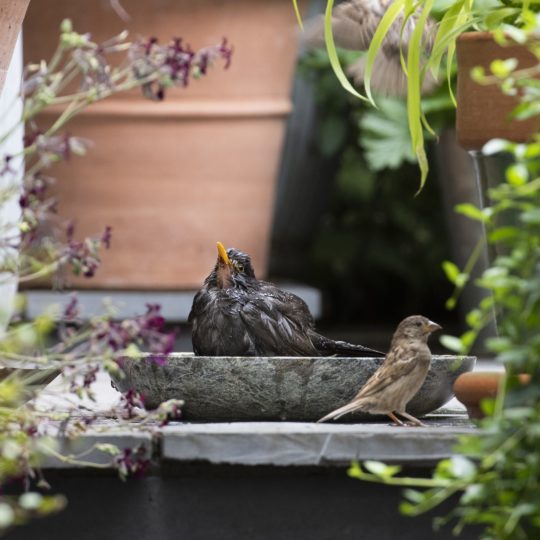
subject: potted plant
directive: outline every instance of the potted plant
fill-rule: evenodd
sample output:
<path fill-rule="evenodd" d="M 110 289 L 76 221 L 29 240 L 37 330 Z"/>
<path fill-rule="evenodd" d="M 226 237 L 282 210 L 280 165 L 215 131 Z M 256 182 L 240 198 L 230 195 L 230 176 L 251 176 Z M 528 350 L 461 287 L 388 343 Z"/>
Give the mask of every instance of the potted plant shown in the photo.
<path fill-rule="evenodd" d="M 1 93 L 16 41 L 19 34 L 24 17 L 30 0 L 7 0 L 3 5 L 0 14 L 0 93 Z"/>
<path fill-rule="evenodd" d="M 502 250 L 481 277 L 479 284 L 493 292 L 492 297 L 480 303 L 468 318 L 469 331 L 454 341 L 454 349 L 467 350 L 497 308 L 499 335 L 486 343 L 506 369 L 496 383 L 498 390 L 492 398 L 480 404 L 486 418 L 478 423 L 482 429 L 476 434 L 464 437 L 451 458 L 438 463 L 431 479 L 397 477 L 400 468 L 376 463 L 366 463 L 364 469 L 355 463 L 350 472 L 353 477 L 407 487 L 400 510 L 411 517 L 430 510 L 452 497 L 455 502 L 450 514 L 434 522 L 440 524 L 455 520 L 454 534 L 458 535 L 466 525 L 481 526 L 480 538 L 501 540 L 537 538 L 540 530 L 537 490 L 540 479 L 540 468 L 536 459 L 540 424 L 539 388 L 540 352 L 538 333 L 540 325 L 540 248 L 540 153 L 539 136 L 536 132 L 529 142 L 521 144 L 499 140 L 490 141 L 484 151 L 505 151 L 514 155 L 515 161 L 506 171 L 505 181 L 489 190 L 490 202 L 485 208 L 476 208 L 476 218 L 487 225 L 489 242 L 499 242 Z M 508 89 L 521 89 L 520 113 L 531 117 L 539 115 L 538 83 L 535 78 L 540 67 L 537 63 L 534 69 L 509 69 L 507 75 L 498 80 Z M 455 275 L 459 283 L 468 277 Z M 534 49 L 537 42 L 528 44 Z"/>
<path fill-rule="evenodd" d="M 24 320 L 18 312 L 0 338 L 0 535 L 31 519 L 57 512 L 66 506 L 65 498 L 51 490 L 39 467 L 45 457 L 68 464 L 117 469 L 121 477 L 142 473 L 149 465 L 149 449 L 143 445 L 133 448 L 99 443 L 81 455 L 63 455 L 58 446 L 58 440 L 75 438 L 95 422 L 96 417 L 85 408 L 44 410 L 27 401 L 31 398 L 68 393 L 75 402 L 77 398 L 94 399 L 93 386 L 100 369 L 120 374 L 122 358 L 143 348 L 157 355 L 154 360 L 161 363 L 174 344 L 174 334 L 167 330 L 158 305 L 148 305 L 146 313 L 128 320 L 116 320 L 112 311 L 85 321 L 79 315 L 76 297 L 63 310 L 52 309 L 33 320 Z M 102 236 L 79 239 L 71 225 L 58 219 L 50 192 L 52 180 L 47 174 L 50 166 L 84 151 L 85 142 L 63 131 L 70 118 L 91 102 L 117 91 L 140 88 L 147 94 L 173 82 L 163 62 L 176 52 L 175 44 L 149 47 L 148 40 L 128 43 L 123 33 L 108 41 L 106 47 L 75 31 L 67 19 L 62 24 L 59 48 L 53 59 L 28 66 L 24 72 L 21 91 L 25 98 L 23 111 L 14 124 L 3 125 L 0 141 L 0 212 L 3 218 L 14 194 L 21 209 L 12 222 L 4 223 L 2 231 L 15 229 L 18 233 L 0 236 L 0 252 L 17 255 L 2 258 L 0 280 L 26 281 L 42 277 L 64 266 L 89 278 L 98 271 L 101 251 L 110 246 L 112 232 L 107 226 Z M 163 403 L 152 413 L 145 412 L 141 396 L 132 391 L 126 393 L 110 412 L 121 426 L 152 431 L 178 415 L 181 401 Z M 68 112 L 61 114 L 47 131 L 36 133 L 32 120 L 57 97 L 67 81 L 82 76 L 86 85 L 65 100 Z M 5 146 L 9 137 L 23 121 L 28 122 L 21 165 Z M 187 76 L 200 72 L 201 65 L 208 65 L 209 55 L 220 51 L 220 45 L 193 54 L 186 66 Z M 110 54 L 123 51 L 129 56 L 120 70 L 107 62 Z M 55 390 L 43 388 L 47 378 L 61 374 L 65 386 Z M 94 449 L 106 457 L 101 464 L 83 461 Z M 19 168 L 25 170 L 22 185 L 18 182 Z M 86 64 L 77 64 L 74 59 L 86 59 Z M 61 229 L 67 234 L 56 234 Z M 56 330 L 54 339 L 49 335 Z"/>
<path fill-rule="evenodd" d="M 457 97 L 458 119 L 457 123 L 458 137 L 469 149 L 472 143 L 471 136 L 462 132 L 474 122 L 478 131 L 478 119 L 482 118 L 481 127 L 486 128 L 486 114 L 494 122 L 498 120 L 500 124 L 493 132 L 485 134 L 484 142 L 496 136 L 511 134 L 504 126 L 508 123 L 505 113 L 510 112 L 512 107 L 507 101 L 503 110 L 497 109 L 496 115 L 491 101 L 493 89 L 486 98 L 476 98 L 478 89 L 471 93 L 470 78 L 470 67 L 486 66 L 495 70 L 495 75 L 505 75 L 504 59 L 515 55 L 516 49 L 512 48 L 503 53 L 499 45 L 509 37 L 519 45 L 525 38 L 524 31 L 536 27 L 537 23 L 529 2 L 497 0 L 487 3 L 470 2 L 455 0 L 440 7 L 432 0 L 423 0 L 411 6 L 404 0 L 396 0 L 389 4 L 381 3 L 380 9 L 370 8 L 368 4 L 357 3 L 357 17 L 352 26 L 348 25 L 346 30 L 361 32 L 368 45 L 362 72 L 365 88 L 365 95 L 360 95 L 349 82 L 338 60 L 333 32 L 341 30 L 339 18 L 333 16 L 334 0 L 327 0 L 324 27 L 326 43 L 333 69 L 346 90 L 375 104 L 372 93 L 373 75 L 378 55 L 386 54 L 384 47 L 391 42 L 395 48 L 401 48 L 402 57 L 394 51 L 395 62 L 402 62 L 407 75 L 406 92 L 409 128 L 413 150 L 417 157 L 421 173 L 420 188 L 427 178 L 428 166 L 424 148 L 424 129 L 431 130 L 426 124 L 422 109 L 422 91 L 424 82 L 430 77 L 440 78 L 441 66 L 445 68 L 449 82 L 457 47 L 458 55 L 458 92 Z M 523 67 L 529 66 L 533 56 L 525 49 Z M 501 60 L 493 64 L 486 60 L 486 44 L 488 48 L 495 56 L 490 60 Z M 485 30 L 492 31 L 496 43 L 491 44 L 491 34 L 485 34 Z M 482 56 L 476 57 L 471 53 L 482 50 Z M 455 101 L 453 89 L 449 87 L 450 93 Z M 524 133 L 530 133 L 531 123 Z M 474 108 L 473 121 L 469 119 Z M 437 22 L 433 23 L 432 14 Z"/>
<path fill-rule="evenodd" d="M 286 121 L 292 107 L 289 96 L 297 49 L 294 17 L 288 0 L 269 1 L 228 0 L 217 3 L 211 0 L 167 1 L 158 3 L 136 0 L 123 0 L 122 5 L 130 18 L 126 22 L 116 16 L 109 2 L 88 3 L 83 0 L 56 0 L 31 3 L 25 21 L 24 44 L 27 61 L 36 60 L 55 47 L 55 31 L 62 15 L 71 18 L 75 26 L 87 29 L 98 42 L 126 27 L 134 38 L 151 28 L 159 36 L 187 35 L 181 46 L 187 51 L 209 41 L 220 42 L 225 34 L 235 53 L 226 78 L 214 73 L 205 80 L 191 81 L 179 100 L 172 95 L 164 104 L 150 102 L 131 92 L 87 110 L 76 119 L 73 128 L 83 136 L 100 142 L 91 149 L 93 160 L 57 167 L 57 191 L 62 195 L 64 215 L 77 216 L 77 226 L 82 233 L 89 234 L 97 214 L 116 231 L 116 251 L 104 254 L 106 266 L 91 284 L 84 280 L 73 280 L 76 287 L 85 288 L 166 290 L 195 289 L 203 281 L 205 269 L 212 263 L 215 254 L 207 247 L 214 245 L 217 237 L 228 245 L 238 245 L 251 254 L 260 273 L 266 273 L 275 187 Z M 38 120 L 46 124 L 58 110 L 50 107 Z M 81 179 L 76 185 L 69 180 L 72 174 Z"/>

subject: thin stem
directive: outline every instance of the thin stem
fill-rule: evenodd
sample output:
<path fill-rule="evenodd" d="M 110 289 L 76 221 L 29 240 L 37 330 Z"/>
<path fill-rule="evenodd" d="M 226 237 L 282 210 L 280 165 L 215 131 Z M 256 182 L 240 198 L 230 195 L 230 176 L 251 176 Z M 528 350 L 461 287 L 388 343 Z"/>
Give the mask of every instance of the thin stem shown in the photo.
<path fill-rule="evenodd" d="M 82 467 L 89 467 L 99 469 L 108 469 L 113 468 L 111 463 L 104 464 L 100 464 L 92 462 L 79 460 L 71 456 L 66 456 L 48 446 L 40 445 L 40 451 L 45 454 L 55 458 L 62 462 L 67 464 L 74 465 Z"/>

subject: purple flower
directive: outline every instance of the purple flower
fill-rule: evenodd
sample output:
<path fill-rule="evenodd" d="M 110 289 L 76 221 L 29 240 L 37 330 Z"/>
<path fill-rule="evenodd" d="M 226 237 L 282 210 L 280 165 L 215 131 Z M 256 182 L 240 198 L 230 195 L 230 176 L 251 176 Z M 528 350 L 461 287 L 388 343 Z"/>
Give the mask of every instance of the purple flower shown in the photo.
<path fill-rule="evenodd" d="M 15 174 L 15 170 L 13 170 L 10 166 L 10 161 L 12 160 L 13 156 L 9 155 L 5 155 L 3 159 L 4 159 L 4 164 L 2 168 L 0 170 L 0 177 L 5 175 L 7 174 L 11 174 L 11 175 Z"/>
<path fill-rule="evenodd" d="M 228 69 L 230 67 L 232 58 L 233 51 L 233 47 L 229 47 L 227 44 L 228 40 L 224 37 L 221 44 L 219 48 L 219 53 L 225 61 L 225 64 L 224 69 Z"/>
<path fill-rule="evenodd" d="M 122 394 L 120 405 L 121 410 L 123 410 L 127 418 L 131 419 L 135 417 L 135 408 L 144 409 L 144 398 L 141 394 L 131 389 L 126 392 Z"/>
<path fill-rule="evenodd" d="M 175 336 L 175 332 L 167 333 L 163 332 L 165 325 L 165 320 L 160 311 L 161 307 L 157 304 L 147 304 L 147 313 L 137 318 L 136 320 L 140 326 L 140 336 L 144 344 L 149 348 L 150 352 L 156 353 L 164 355 L 169 354 L 174 349 Z M 160 364 L 165 361 L 158 357 L 155 359 L 156 363 Z"/>
<path fill-rule="evenodd" d="M 79 314 L 79 308 L 78 299 L 77 295 L 74 293 L 70 296 L 70 300 L 65 307 L 63 313 L 63 319 L 68 320 L 74 320 L 78 318 Z"/>
<path fill-rule="evenodd" d="M 121 454 L 115 457 L 114 463 L 118 470 L 121 478 L 124 479 L 132 475 L 134 478 L 138 478 L 142 477 L 150 466 L 150 460 L 146 456 L 146 449 L 142 444 L 132 449 L 128 448 L 124 449 Z"/>
<path fill-rule="evenodd" d="M 70 221 L 66 228 L 67 245 L 63 249 L 63 256 L 67 262 L 71 265 L 74 275 L 82 275 L 89 278 L 94 276 L 100 264 L 99 249 L 101 245 L 101 239 L 91 238 L 87 238 L 83 241 L 77 241 L 73 239 L 75 228 L 74 222 Z M 111 233 L 105 230 L 104 236 Z"/>
<path fill-rule="evenodd" d="M 229 67 L 231 61 L 232 49 L 224 38 L 221 44 L 205 48 L 194 52 L 189 45 L 184 45 L 182 38 L 174 38 L 168 45 L 159 45 L 157 38 L 150 38 L 149 40 L 136 42 L 130 47 L 129 56 L 132 62 L 134 76 L 138 79 L 150 79 L 141 86 L 143 95 L 149 99 L 162 100 L 165 96 L 165 89 L 171 85 L 183 87 L 187 86 L 190 78 L 205 75 L 214 59 L 221 58 L 225 60 L 225 68 Z"/>
<path fill-rule="evenodd" d="M 112 235 L 112 227 L 110 226 L 106 226 L 104 233 L 102 234 L 101 241 L 107 250 L 108 248 L 109 250 L 110 246 Z"/>

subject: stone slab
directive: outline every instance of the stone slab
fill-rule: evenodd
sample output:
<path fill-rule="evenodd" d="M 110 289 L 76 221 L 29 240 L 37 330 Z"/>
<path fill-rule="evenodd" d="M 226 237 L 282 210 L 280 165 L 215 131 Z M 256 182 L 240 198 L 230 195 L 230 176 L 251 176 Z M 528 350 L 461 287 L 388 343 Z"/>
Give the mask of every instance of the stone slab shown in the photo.
<path fill-rule="evenodd" d="M 345 465 L 354 460 L 365 460 L 372 459 L 407 464 L 429 464 L 450 456 L 459 435 L 473 432 L 477 429 L 468 421 L 465 415 L 458 415 L 447 417 L 433 417 L 426 428 L 402 428 L 380 423 L 369 423 L 349 425 L 339 425 L 285 422 L 189 424 L 179 424 L 164 428 L 162 433 L 162 458 L 170 460 L 191 461 L 200 460 L 215 464 L 292 466 Z"/>

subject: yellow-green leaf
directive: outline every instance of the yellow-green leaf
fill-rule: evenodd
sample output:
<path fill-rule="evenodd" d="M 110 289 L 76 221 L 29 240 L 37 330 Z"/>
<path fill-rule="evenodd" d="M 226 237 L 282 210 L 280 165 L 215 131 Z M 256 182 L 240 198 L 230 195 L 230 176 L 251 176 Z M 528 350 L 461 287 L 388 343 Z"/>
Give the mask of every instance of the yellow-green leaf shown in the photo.
<path fill-rule="evenodd" d="M 371 77 L 376 58 L 382 48 L 382 44 L 389 30 L 403 9 L 405 4 L 405 0 L 395 0 L 388 8 L 382 18 L 371 41 L 366 57 L 366 61 L 364 77 L 365 92 L 368 99 L 372 104 L 375 104 L 371 92 Z M 333 3 L 333 0 L 329 0 L 328 3 Z"/>
<path fill-rule="evenodd" d="M 363 100 L 369 100 L 364 96 L 355 90 L 349 81 L 341 66 L 333 37 L 332 24 L 332 18 L 333 0 L 327 0 L 327 5 L 325 14 L 324 31 L 325 41 L 330 63 L 336 76 L 345 90 L 346 90 L 356 97 Z"/>
<path fill-rule="evenodd" d="M 299 8 L 298 1 L 296 0 L 292 0 L 296 17 L 297 19 L 298 24 L 303 31 L 303 23 Z"/>

